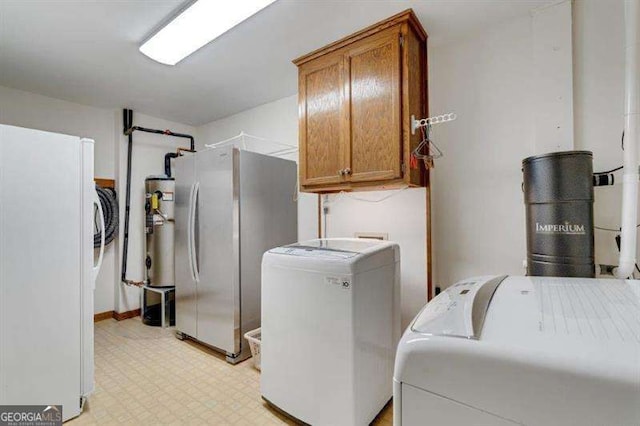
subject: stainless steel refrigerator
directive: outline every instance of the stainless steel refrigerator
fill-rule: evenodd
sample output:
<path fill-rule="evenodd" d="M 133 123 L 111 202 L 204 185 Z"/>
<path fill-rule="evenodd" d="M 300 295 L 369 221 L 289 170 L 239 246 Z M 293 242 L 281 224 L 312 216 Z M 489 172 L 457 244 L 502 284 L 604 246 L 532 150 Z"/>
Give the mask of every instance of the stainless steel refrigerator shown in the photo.
<path fill-rule="evenodd" d="M 260 327 L 261 273 L 262 254 L 269 249 L 297 241 L 297 167 L 296 162 L 229 147 L 207 149 L 175 159 L 176 191 L 175 218 L 176 241 L 175 262 L 176 284 L 176 329 L 178 338 L 191 338 L 225 353 L 228 362 L 235 363 L 247 358 L 250 354 L 248 343 L 242 338 L 245 332 Z"/>

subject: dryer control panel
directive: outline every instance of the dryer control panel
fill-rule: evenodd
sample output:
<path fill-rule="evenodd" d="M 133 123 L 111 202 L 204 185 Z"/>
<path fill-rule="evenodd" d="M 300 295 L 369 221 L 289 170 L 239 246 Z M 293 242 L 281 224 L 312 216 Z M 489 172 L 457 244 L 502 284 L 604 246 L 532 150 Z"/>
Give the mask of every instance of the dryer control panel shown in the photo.
<path fill-rule="evenodd" d="M 496 289 L 507 276 L 493 276 L 461 281 L 449 287 L 427 304 L 411 326 L 412 331 L 425 334 L 458 337 L 474 339 L 479 338 L 487 311 L 492 297 Z"/>

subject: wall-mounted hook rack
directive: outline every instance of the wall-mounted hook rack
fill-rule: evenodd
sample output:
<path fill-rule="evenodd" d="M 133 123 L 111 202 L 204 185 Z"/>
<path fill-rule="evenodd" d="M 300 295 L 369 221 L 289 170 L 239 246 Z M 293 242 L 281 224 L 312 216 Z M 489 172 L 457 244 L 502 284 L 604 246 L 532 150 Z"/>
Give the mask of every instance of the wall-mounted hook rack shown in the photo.
<path fill-rule="evenodd" d="M 411 133 L 414 134 L 417 128 L 424 127 L 431 125 L 439 124 L 452 121 L 456 119 L 457 115 L 454 113 L 445 114 L 421 119 L 416 119 L 414 115 L 411 116 Z"/>

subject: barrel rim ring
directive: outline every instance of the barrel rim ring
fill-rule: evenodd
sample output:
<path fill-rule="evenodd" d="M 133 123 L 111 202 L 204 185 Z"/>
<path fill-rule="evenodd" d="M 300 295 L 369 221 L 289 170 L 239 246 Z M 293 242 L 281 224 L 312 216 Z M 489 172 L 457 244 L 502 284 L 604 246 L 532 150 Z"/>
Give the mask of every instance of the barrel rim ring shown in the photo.
<path fill-rule="evenodd" d="M 554 152 L 537 155 L 528 157 L 522 160 L 523 165 L 542 159 L 553 157 L 563 157 L 578 156 L 582 156 L 586 155 L 592 157 L 594 152 L 585 150 L 571 150 L 573 151 L 568 151 Z"/>

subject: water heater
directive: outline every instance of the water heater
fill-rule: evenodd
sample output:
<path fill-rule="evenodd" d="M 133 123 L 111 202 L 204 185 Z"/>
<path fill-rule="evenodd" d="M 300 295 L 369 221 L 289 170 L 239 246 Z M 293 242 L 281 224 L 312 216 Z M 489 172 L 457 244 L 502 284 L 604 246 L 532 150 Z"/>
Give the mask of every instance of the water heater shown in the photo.
<path fill-rule="evenodd" d="M 586 277 L 595 278 L 593 203 L 594 199 L 592 153 L 588 151 L 567 151 L 540 155 L 527 158 L 522 162 L 523 178 L 523 187 L 526 209 L 527 235 L 527 274 L 533 276 Z"/>
<path fill-rule="evenodd" d="M 175 226 L 174 215 L 175 193 L 175 179 L 162 174 L 158 176 L 150 176 L 145 179 L 145 232 L 146 236 L 145 276 L 146 285 L 152 287 L 171 287 L 175 285 L 174 261 L 174 230 Z M 143 321 L 150 325 L 160 325 L 161 318 L 160 313 L 160 307 L 161 299 L 158 293 L 152 291 L 144 290 L 143 301 Z M 166 303 L 171 312 L 171 323 L 175 323 L 173 291 Z"/>

